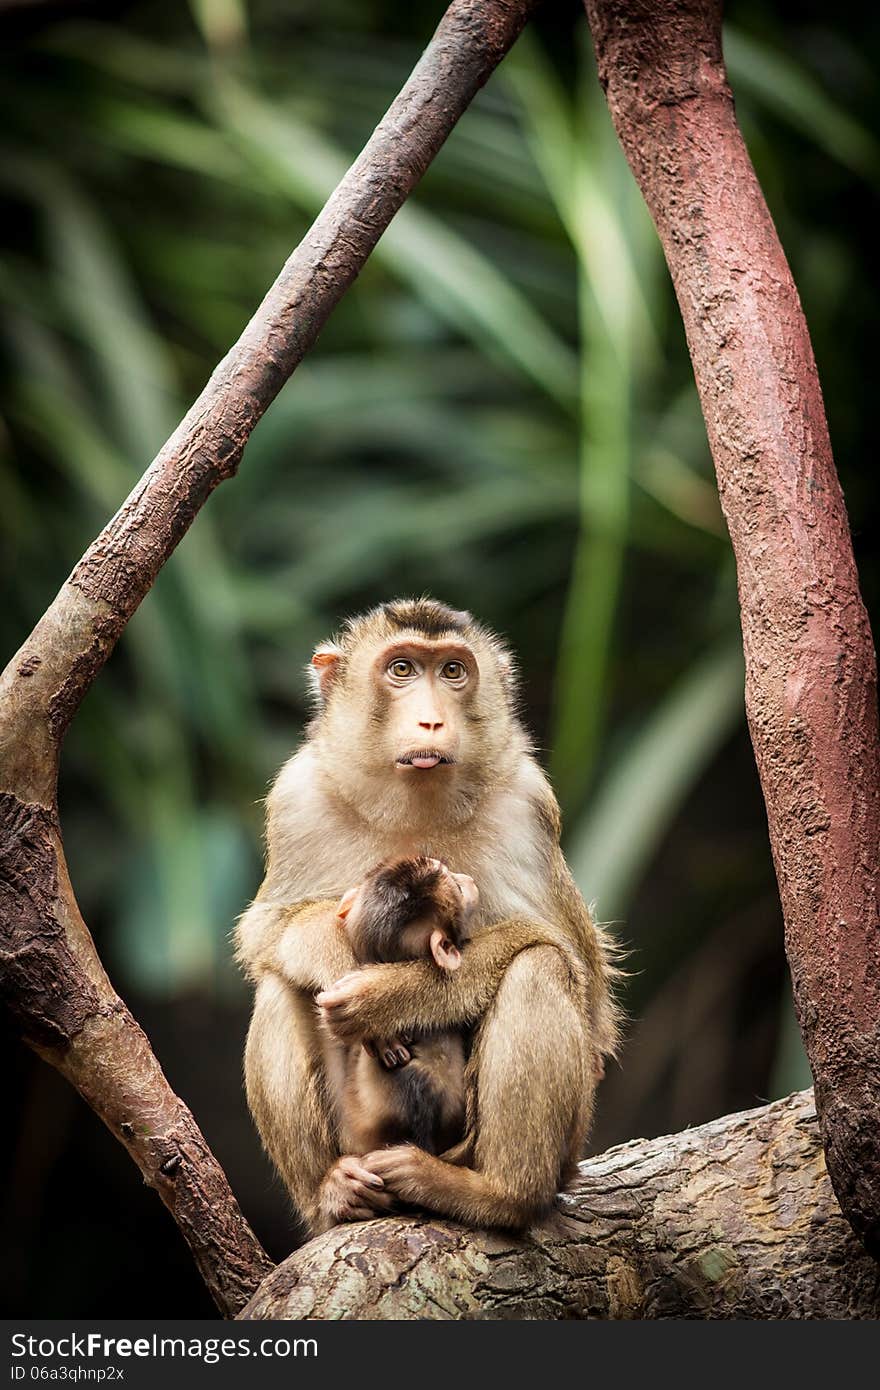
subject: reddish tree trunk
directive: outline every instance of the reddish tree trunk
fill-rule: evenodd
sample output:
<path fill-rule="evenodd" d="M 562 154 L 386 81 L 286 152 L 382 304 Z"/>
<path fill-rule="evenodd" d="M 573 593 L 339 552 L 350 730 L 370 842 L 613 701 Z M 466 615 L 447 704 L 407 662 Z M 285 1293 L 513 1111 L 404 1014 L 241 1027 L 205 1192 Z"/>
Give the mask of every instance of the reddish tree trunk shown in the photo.
<path fill-rule="evenodd" d="M 860 596 L 844 503 L 833 461 L 815 363 L 797 292 L 738 127 L 721 52 L 721 6 L 718 0 L 586 0 L 601 80 L 621 143 L 656 223 L 678 296 L 737 566 L 745 653 L 748 718 L 767 809 L 797 1011 L 815 1081 L 818 1111 L 831 1181 L 846 1216 L 872 1251 L 880 1250 L 880 939 L 877 898 L 880 803 L 875 656 L 868 621 Z"/>

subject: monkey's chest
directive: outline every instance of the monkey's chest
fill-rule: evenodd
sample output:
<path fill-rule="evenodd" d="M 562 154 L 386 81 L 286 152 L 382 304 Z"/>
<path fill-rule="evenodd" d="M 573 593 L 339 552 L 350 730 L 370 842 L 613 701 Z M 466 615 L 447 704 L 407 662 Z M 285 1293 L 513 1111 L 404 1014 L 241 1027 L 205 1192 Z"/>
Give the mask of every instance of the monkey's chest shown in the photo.
<path fill-rule="evenodd" d="M 358 822 L 334 821 L 329 815 L 303 832 L 280 837 L 276 852 L 277 876 L 274 896 L 285 902 L 337 896 L 364 878 L 379 860 L 425 856 L 442 860 L 453 872 L 471 875 L 479 889 L 478 923 L 494 923 L 516 915 L 541 920 L 547 911 L 547 860 L 537 851 L 533 827 L 521 805 L 512 804 L 501 814 L 461 828 L 439 826 L 428 835 Z"/>

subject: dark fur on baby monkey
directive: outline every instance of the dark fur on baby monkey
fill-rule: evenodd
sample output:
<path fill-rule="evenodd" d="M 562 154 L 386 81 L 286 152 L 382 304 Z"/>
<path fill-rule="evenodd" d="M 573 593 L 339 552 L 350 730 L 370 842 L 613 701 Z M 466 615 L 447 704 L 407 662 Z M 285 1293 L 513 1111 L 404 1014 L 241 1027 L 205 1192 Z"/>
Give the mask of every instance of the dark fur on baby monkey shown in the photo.
<path fill-rule="evenodd" d="M 405 1039 L 346 1044 L 325 1037 L 327 1068 L 343 1153 L 361 1155 L 390 1144 L 410 1142 L 430 1153 L 442 1153 L 462 1138 L 465 1114 L 465 1046 L 462 1030 L 445 1030 Z M 336 911 L 359 965 L 430 959 L 440 972 L 458 969 L 478 895 L 472 878 L 454 874 L 438 859 L 419 857 L 384 862 L 373 869 L 359 888 L 348 890 Z"/>

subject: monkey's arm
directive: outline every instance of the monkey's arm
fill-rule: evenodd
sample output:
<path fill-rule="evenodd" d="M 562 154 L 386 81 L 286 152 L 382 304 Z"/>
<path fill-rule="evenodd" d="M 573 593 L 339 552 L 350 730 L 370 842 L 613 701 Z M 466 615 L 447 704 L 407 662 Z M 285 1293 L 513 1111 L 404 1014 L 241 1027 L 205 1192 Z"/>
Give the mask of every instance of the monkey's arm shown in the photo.
<path fill-rule="evenodd" d="M 332 1032 L 341 1041 L 356 1041 L 365 1037 L 405 1037 L 427 1031 L 465 1026 L 481 1018 L 491 1004 L 507 968 L 520 952 L 536 946 L 555 946 L 562 954 L 577 988 L 584 989 L 584 969 L 567 935 L 546 924 L 515 920 L 482 929 L 464 949 L 460 968 L 453 972 L 439 971 L 432 962 L 422 961 L 366 966 L 341 979 L 316 997 Z"/>
<path fill-rule="evenodd" d="M 256 981 L 269 972 L 278 974 L 287 982 L 311 993 L 327 988 L 357 965 L 346 934 L 335 917 L 339 899 L 306 901 L 293 905 L 284 905 L 258 897 L 240 920 L 236 932 L 237 956 L 250 978 Z"/>

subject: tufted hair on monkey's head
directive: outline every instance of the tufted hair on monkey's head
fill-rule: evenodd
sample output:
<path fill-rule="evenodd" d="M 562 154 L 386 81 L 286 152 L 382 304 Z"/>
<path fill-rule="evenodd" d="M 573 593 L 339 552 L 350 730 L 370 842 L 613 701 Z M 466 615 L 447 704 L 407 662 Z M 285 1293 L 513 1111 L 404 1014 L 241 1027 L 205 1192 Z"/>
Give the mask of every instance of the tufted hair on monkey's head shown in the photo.
<path fill-rule="evenodd" d="M 517 673 L 512 655 L 506 644 L 486 626 L 477 622 L 468 611 L 454 609 L 430 596 L 393 600 L 379 605 L 363 614 L 349 617 L 336 635 L 318 645 L 307 669 L 311 686 L 319 707 L 325 703 L 344 678 L 349 659 L 354 651 L 366 643 L 390 642 L 404 634 L 415 634 L 430 641 L 458 638 L 491 653 L 497 663 L 507 695 L 514 704 L 518 694 Z"/>

